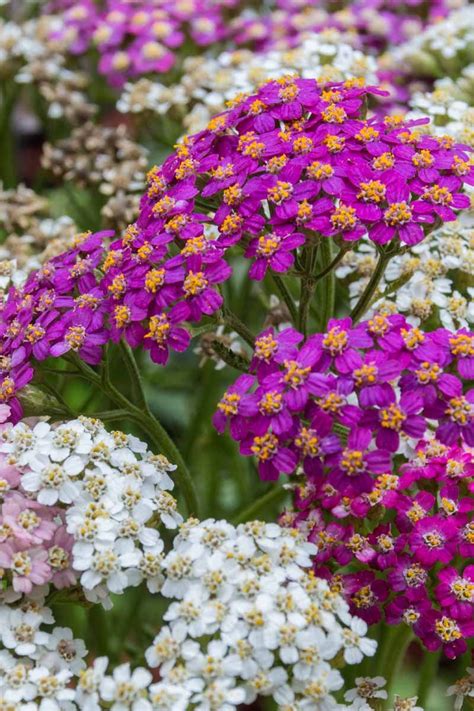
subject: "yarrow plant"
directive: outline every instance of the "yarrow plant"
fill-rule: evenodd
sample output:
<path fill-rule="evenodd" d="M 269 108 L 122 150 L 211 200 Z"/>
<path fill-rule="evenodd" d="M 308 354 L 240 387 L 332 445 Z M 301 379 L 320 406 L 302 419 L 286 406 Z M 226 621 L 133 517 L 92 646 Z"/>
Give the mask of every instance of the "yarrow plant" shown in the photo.
<path fill-rule="evenodd" d="M 271 0 L 261 5 L 243 0 L 57 0 L 27 5 L 0 2 L 0 711 L 330 711 L 461 711 L 474 706 L 474 462 L 473 99 L 472 8 L 466 0 L 323 0 Z"/>
<path fill-rule="evenodd" d="M 268 271 L 278 276 L 301 268 L 303 290 L 300 306 L 300 325 L 305 331 L 310 300 L 316 286 L 312 270 L 317 242 L 331 256 L 330 242 L 339 243 L 341 257 L 349 244 L 367 238 L 376 245 L 381 255 L 370 288 L 377 284 L 390 257 L 404 245 L 418 244 L 435 224 L 456 219 L 456 210 L 469 205 L 469 198 L 461 192 L 464 181 L 472 182 L 472 171 L 465 148 L 445 139 L 416 134 L 400 118 L 362 119 L 364 102 L 379 89 L 360 86 L 358 80 L 321 86 L 313 80 L 288 77 L 267 83 L 256 95 L 236 100 L 234 107 L 213 119 L 206 130 L 186 139 L 160 168 L 151 169 L 138 220 L 108 250 L 104 241 L 113 237 L 110 232 L 79 235 L 73 247 L 30 277 L 21 292 L 12 291 L 5 305 L 0 332 L 3 339 L 0 398 L 11 405 L 16 417 L 20 411 L 15 392 L 33 378 L 31 358 L 39 361 L 73 352 L 90 364 L 100 363 L 104 343 L 124 338 L 133 349 L 142 344 L 156 363 L 167 363 L 169 349 L 184 351 L 191 338 L 184 324 L 215 314 L 224 302 L 218 286 L 229 278 L 233 269 L 226 258 L 230 249 L 240 245 L 251 262 L 249 277 L 260 282 Z M 354 309 L 357 315 L 366 307 L 366 291 Z M 217 235 L 209 231 L 211 224 L 217 226 Z"/>
<path fill-rule="evenodd" d="M 466 651 L 465 639 L 474 636 L 472 620 L 474 595 L 470 566 L 463 561 L 471 555 L 474 502 L 472 496 L 474 429 L 474 392 L 468 385 L 474 374 L 473 335 L 463 329 L 454 333 L 441 329 L 428 334 L 408 324 L 400 315 L 378 315 L 354 327 L 349 320 L 330 320 L 326 333 L 312 335 L 303 343 L 303 335 L 294 330 L 265 331 L 257 338 L 250 368 L 256 375 L 242 375 L 223 395 L 213 422 L 221 433 L 229 423 L 231 436 L 239 441 L 241 454 L 256 456 L 261 478 L 275 481 L 281 473 L 295 477 L 295 512 L 283 514 L 283 522 L 303 528 L 319 548 L 314 563 L 319 574 L 330 576 L 351 602 L 351 608 L 370 623 L 379 621 L 383 609 L 389 623 L 409 622 L 431 650 L 443 645 L 449 657 Z M 341 576 L 340 572 L 352 559 L 357 569 Z M 442 562 L 434 573 L 429 567 Z"/>
<path fill-rule="evenodd" d="M 118 593 L 145 580 L 149 589 L 156 592 L 161 584 L 163 542 L 156 528 L 159 523 L 168 529 L 175 529 L 182 521 L 175 500 L 169 491 L 174 485 L 168 474 L 175 468 L 163 455 L 152 455 L 138 438 L 116 431 L 109 433 L 100 421 L 83 417 L 53 427 L 42 421 L 32 427 L 22 422 L 13 427 L 4 426 L 0 447 L 2 488 L 0 562 L 3 572 L 3 597 L 9 601 L 47 585 L 60 589 L 80 583 L 86 599 L 109 606 L 109 593 Z"/>

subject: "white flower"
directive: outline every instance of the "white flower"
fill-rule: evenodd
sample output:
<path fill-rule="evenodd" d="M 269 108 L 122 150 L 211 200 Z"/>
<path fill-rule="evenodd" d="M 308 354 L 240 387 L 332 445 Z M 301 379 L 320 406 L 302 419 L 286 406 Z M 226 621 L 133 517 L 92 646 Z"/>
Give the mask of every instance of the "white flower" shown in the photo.
<path fill-rule="evenodd" d="M 386 684 L 386 680 L 380 676 L 375 677 L 358 677 L 355 679 L 356 687 L 345 692 L 344 697 L 347 702 L 366 702 L 367 699 L 387 699 L 388 697 L 387 691 L 382 688 Z"/>
<path fill-rule="evenodd" d="M 417 705 L 417 697 L 407 698 L 403 698 L 398 695 L 395 695 L 393 708 L 389 711 L 425 711 L 422 707 Z"/>
<path fill-rule="evenodd" d="M 79 706 L 82 711 L 97 711 L 100 709 L 99 702 L 99 689 L 106 672 L 109 663 L 107 657 L 99 657 L 94 660 L 93 664 L 86 669 L 80 672 L 76 687 L 76 700 Z"/>
<path fill-rule="evenodd" d="M 35 685 L 35 696 L 42 698 L 39 707 L 39 711 L 59 711 L 63 708 L 62 702 L 73 701 L 75 694 L 73 689 L 66 687 L 72 676 L 72 673 L 64 669 L 54 674 L 49 671 L 46 667 L 35 667 L 29 672 L 28 679 L 31 683 Z"/>
<path fill-rule="evenodd" d="M 83 641 L 79 639 L 74 639 L 72 632 L 69 628 L 57 627 L 53 629 L 46 643 L 46 648 L 51 651 L 42 656 L 40 660 L 42 664 L 50 669 L 69 669 L 76 675 L 86 666 L 84 658 L 88 652 Z"/>
<path fill-rule="evenodd" d="M 203 691 L 193 696 L 192 701 L 196 704 L 195 711 L 214 711 L 214 709 L 219 709 L 219 711 L 234 711 L 238 705 L 244 702 L 245 698 L 245 691 L 241 688 L 232 688 L 233 684 L 231 679 L 216 679 L 209 684 Z"/>
<path fill-rule="evenodd" d="M 165 682 L 161 682 L 153 684 L 149 687 L 149 698 L 153 711 L 187 711 L 191 693 L 181 685 L 173 684 Z"/>
<path fill-rule="evenodd" d="M 103 678 L 100 684 L 100 692 L 102 699 L 111 704 L 111 711 L 148 711 L 152 708 L 149 702 L 144 697 L 144 692 L 152 680 L 152 674 L 147 670 L 140 667 L 131 672 L 129 663 L 125 663 L 117 667 L 113 670 L 112 677 L 107 676 Z"/>
<path fill-rule="evenodd" d="M 344 660 L 349 664 L 356 664 L 361 662 L 364 656 L 374 656 L 377 646 L 376 641 L 366 637 L 367 629 L 367 624 L 359 618 L 354 617 L 352 620 L 348 629 L 344 629 L 342 633 L 342 643 L 344 650 Z"/>
<path fill-rule="evenodd" d="M 21 656 L 25 656 L 35 659 L 38 655 L 40 650 L 48 641 L 48 634 L 39 629 L 43 621 L 41 616 L 33 612 L 24 612 L 19 609 L 10 609 L 3 605 L 0 608 L 0 639 L 5 648 L 12 651 Z"/>
<path fill-rule="evenodd" d="M 461 711 L 464 705 L 464 701 L 466 697 L 474 697 L 474 668 L 467 668 L 467 674 L 458 680 L 452 685 L 447 688 L 447 696 L 455 696 L 454 703 L 454 711 Z"/>

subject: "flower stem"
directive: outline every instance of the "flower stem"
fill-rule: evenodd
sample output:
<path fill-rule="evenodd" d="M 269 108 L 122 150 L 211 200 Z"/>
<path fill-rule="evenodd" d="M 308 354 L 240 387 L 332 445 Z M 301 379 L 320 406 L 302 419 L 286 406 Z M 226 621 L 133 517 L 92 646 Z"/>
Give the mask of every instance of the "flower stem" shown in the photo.
<path fill-rule="evenodd" d="M 233 523 L 237 525 L 237 524 L 253 520 L 261 511 L 266 509 L 269 504 L 279 502 L 287 496 L 287 490 L 282 487 L 273 486 L 270 490 L 248 506 L 236 514 L 233 518 Z"/>
<path fill-rule="evenodd" d="M 314 277 L 319 279 L 324 278 L 324 283 L 322 293 L 322 302 L 320 326 L 322 331 L 326 330 L 326 325 L 330 318 L 334 315 L 335 299 L 335 282 L 334 265 L 342 256 L 340 251 L 336 258 L 333 258 L 332 249 L 332 240 L 327 238 L 321 241 L 320 247 L 322 259 L 322 263 L 327 265 L 320 273 L 319 277 Z"/>
<path fill-rule="evenodd" d="M 330 261 L 328 265 L 321 270 L 320 272 L 315 275 L 315 279 L 318 280 L 324 277 L 336 267 L 343 258 L 346 253 L 347 253 L 348 249 L 347 247 L 342 247 L 339 251 L 334 258 Z M 330 240 L 324 240 L 323 244 Z"/>
<path fill-rule="evenodd" d="M 289 290 L 281 277 L 274 273 L 271 274 L 274 283 L 280 295 L 285 303 L 287 307 L 294 325 L 297 326 L 298 315 L 297 308 Z"/>
<path fill-rule="evenodd" d="M 378 662 L 378 666 L 382 675 L 384 675 L 387 681 L 387 691 L 389 696 L 396 678 L 402 665 L 408 647 L 412 638 L 412 629 L 406 625 L 402 626 L 395 628 L 389 639 L 387 646 L 383 649 Z"/>
<path fill-rule="evenodd" d="M 299 329 L 306 337 L 308 329 L 308 319 L 310 310 L 310 306 L 315 292 L 316 285 L 316 281 L 313 275 L 313 268 L 317 251 L 317 244 L 310 240 L 305 246 L 302 253 L 302 257 L 304 265 L 304 275 L 301 281 L 300 304 L 299 303 L 298 325 Z"/>
<path fill-rule="evenodd" d="M 438 652 L 433 653 L 425 652 L 419 676 L 418 688 L 417 692 L 418 698 L 418 704 L 424 708 L 429 708 L 428 703 L 433 680 L 438 669 L 441 654 Z"/>
<path fill-rule="evenodd" d="M 253 348 L 255 343 L 255 337 L 245 324 L 244 324 L 236 314 L 226 307 L 222 307 L 222 317 L 224 321 L 228 326 L 230 328 L 236 331 L 243 339 L 245 341 Z"/>
<path fill-rule="evenodd" d="M 363 316 L 369 305 L 388 264 L 388 263 L 393 255 L 392 253 L 381 252 L 375 269 L 366 288 L 360 297 L 350 315 L 354 322 L 356 322 Z"/>
<path fill-rule="evenodd" d="M 81 361 L 79 357 L 75 356 L 73 361 L 85 378 L 98 387 L 116 404 L 125 411 L 130 418 L 139 424 L 142 429 L 165 456 L 177 466 L 176 473 L 179 487 L 183 494 L 189 514 L 199 515 L 198 500 L 194 482 L 181 454 L 173 441 L 159 421 L 155 418 L 149 407 L 143 393 L 140 399 L 144 401 L 145 405 L 140 407 L 129 401 L 112 383 L 108 375 L 108 369 L 105 365 L 101 378 L 90 366 Z M 129 364 L 129 372 L 134 371 L 139 372 L 136 364 Z M 127 357 L 135 360 L 131 351 L 123 351 Z M 135 386 L 137 390 L 142 388 L 141 382 L 136 382 Z"/>

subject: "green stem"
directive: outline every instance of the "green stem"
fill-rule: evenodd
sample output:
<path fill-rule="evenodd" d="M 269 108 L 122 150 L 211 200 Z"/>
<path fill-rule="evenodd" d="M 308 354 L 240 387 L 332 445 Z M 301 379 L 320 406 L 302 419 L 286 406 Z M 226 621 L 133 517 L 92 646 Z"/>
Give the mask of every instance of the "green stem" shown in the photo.
<path fill-rule="evenodd" d="M 313 267 L 317 246 L 313 241 L 309 241 L 303 250 L 302 257 L 304 264 L 304 275 L 301 281 L 301 287 L 298 320 L 298 328 L 306 337 L 308 329 L 308 319 L 310 307 L 314 294 L 316 286 L 316 282 L 313 276 Z"/>
<path fill-rule="evenodd" d="M 224 320 L 228 327 L 236 331 L 253 349 L 255 342 L 255 337 L 252 333 L 236 314 L 226 307 L 222 307 L 222 316 Z"/>
<path fill-rule="evenodd" d="M 136 360 L 130 347 L 124 339 L 121 339 L 119 345 L 122 359 L 124 362 L 133 385 L 133 391 L 138 405 L 148 412 L 149 408 L 145 394 L 141 375 Z"/>
<path fill-rule="evenodd" d="M 425 652 L 419 676 L 418 688 L 417 692 L 418 698 L 418 704 L 424 708 L 429 708 L 428 701 L 432 687 L 432 684 L 439 666 L 440 656 L 441 656 L 440 652 L 433 653 Z"/>
<path fill-rule="evenodd" d="M 347 253 L 348 249 L 347 247 L 342 247 L 339 251 L 336 256 L 332 259 L 326 267 L 322 269 L 319 273 L 315 275 L 315 279 L 318 280 L 324 277 L 336 267 L 343 258 L 346 253 Z M 324 243 L 331 240 L 324 240 Z"/>
<path fill-rule="evenodd" d="M 390 697 L 393 685 L 402 665 L 408 647 L 411 641 L 413 634 L 411 628 L 406 625 L 401 625 L 395 629 L 387 646 L 383 651 L 383 653 L 378 661 L 377 667 L 379 668 L 381 674 L 384 675 L 387 681 L 387 691 Z"/>
<path fill-rule="evenodd" d="M 291 318 L 295 327 L 297 323 L 298 315 L 296 306 L 289 290 L 281 277 L 274 273 L 271 273 L 271 276 L 275 285 L 287 307 Z"/>
<path fill-rule="evenodd" d="M 340 251 L 336 258 L 333 258 L 333 253 L 332 248 L 333 244 L 331 239 L 326 238 L 321 241 L 320 247 L 322 258 L 322 263 L 328 266 L 323 269 L 321 273 L 324 280 L 323 286 L 321 316 L 320 325 L 323 332 L 329 320 L 334 314 L 335 300 L 335 276 L 333 266 L 335 262 L 343 250 Z"/>
<path fill-rule="evenodd" d="M 0 104 L 1 108 L 0 125 L 0 148 L 1 152 L 0 171 L 0 181 L 3 181 L 5 189 L 15 187 L 16 179 L 15 140 L 12 125 L 12 114 L 18 94 L 19 88 L 17 84 L 13 81 L 4 80 L 0 84 Z"/>
<path fill-rule="evenodd" d="M 364 291 L 355 306 L 350 315 L 354 322 L 357 322 L 364 314 L 369 305 L 388 264 L 388 263 L 393 255 L 392 254 L 381 252 L 376 267 Z"/>
<path fill-rule="evenodd" d="M 238 524 L 252 520 L 263 510 L 270 504 L 282 501 L 288 494 L 287 490 L 282 487 L 274 486 L 272 489 L 248 506 L 236 514 L 233 518 L 233 523 Z"/>
<path fill-rule="evenodd" d="M 194 482 L 181 454 L 171 438 L 161 424 L 153 415 L 147 404 L 145 409 L 138 407 L 128 400 L 110 381 L 106 366 L 101 377 L 89 366 L 81 361 L 78 357 L 74 357 L 74 362 L 86 379 L 104 391 L 109 398 L 127 412 L 129 417 L 140 425 L 143 431 L 148 435 L 156 447 L 173 463 L 177 466 L 175 473 L 179 487 L 183 494 L 189 514 L 198 516 L 199 510 L 197 494 L 195 489 Z M 142 387 L 140 383 L 135 383 L 136 388 Z M 129 355 L 133 358 L 131 350 Z"/>

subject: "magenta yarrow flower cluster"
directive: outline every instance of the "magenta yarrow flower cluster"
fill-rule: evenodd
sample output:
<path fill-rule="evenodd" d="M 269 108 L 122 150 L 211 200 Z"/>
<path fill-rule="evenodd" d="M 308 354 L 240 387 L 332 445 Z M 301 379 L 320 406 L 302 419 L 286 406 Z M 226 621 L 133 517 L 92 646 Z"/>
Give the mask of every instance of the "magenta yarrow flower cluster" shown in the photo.
<path fill-rule="evenodd" d="M 106 0 L 97 4 L 91 0 L 68 3 L 63 13 L 64 27 L 54 35 L 62 41 L 68 41 L 72 54 L 82 54 L 91 48 L 96 48 L 100 55 L 98 71 L 105 76 L 111 85 L 120 86 L 129 78 L 151 73 L 165 73 L 170 71 L 176 62 L 179 49 L 189 40 L 199 47 L 207 46 L 221 41 L 229 35 L 226 20 L 226 10 L 236 4 L 238 0 L 218 0 L 211 3 L 200 0 L 189 2 L 141 2 L 137 5 L 126 0 Z"/>
<path fill-rule="evenodd" d="M 383 612 L 390 623 L 413 620 L 414 630 L 430 650 L 442 646 L 448 656 L 456 656 L 466 650 L 465 638 L 473 636 L 474 568 L 464 563 L 474 553 L 474 390 L 467 385 L 474 379 L 474 334 L 464 329 L 454 333 L 441 329 L 426 333 L 409 325 L 401 315 L 378 315 L 354 327 L 349 319 L 329 321 L 327 333 L 311 335 L 305 342 L 302 335 L 291 328 L 278 333 L 270 328 L 257 337 L 249 374 L 241 375 L 220 400 L 213 424 L 223 433 L 228 423 L 232 437 L 239 442 L 241 454 L 257 457 L 261 479 L 275 480 L 282 474 L 293 475 L 295 484 L 294 511 L 284 514 L 281 521 L 306 529 L 310 540 L 317 543 L 316 572 L 341 586 L 354 612 L 371 624 L 380 620 Z M 350 572 L 341 573 L 350 564 Z"/>
<path fill-rule="evenodd" d="M 233 21 L 232 41 L 239 45 L 250 44 L 259 48 L 297 46 L 303 33 L 318 32 L 333 28 L 350 34 L 351 40 L 366 51 L 378 53 L 389 46 L 397 45 L 411 38 L 427 25 L 448 15 L 452 8 L 447 0 L 437 0 L 427 3 L 423 0 L 408 0 L 404 3 L 397 0 L 352 0 L 342 3 L 343 7 L 335 11 L 332 1 L 310 3 L 300 0 L 277 0 L 274 8 L 267 14 L 255 16 L 250 13 L 243 13 Z"/>
<path fill-rule="evenodd" d="M 373 490 L 351 502 L 322 486 L 317 494 L 310 483 L 296 489 L 295 512 L 286 512 L 282 518 L 287 524 L 305 528 L 310 540 L 318 545 L 318 553 L 315 558 L 315 572 L 329 580 L 332 588 L 344 594 L 354 612 L 371 624 L 384 618 L 390 624 L 407 624 L 431 652 L 442 648 L 447 657 L 454 658 L 467 651 L 467 642 L 474 638 L 474 567 L 471 563 L 474 552 L 474 449 L 465 444 L 448 446 L 437 439 L 423 439 L 418 444 L 412 459 L 401 464 L 397 474 L 380 474 Z"/>
<path fill-rule="evenodd" d="M 465 148 L 448 139 L 417 135 L 400 118 L 362 120 L 364 101 L 379 90 L 360 86 L 358 81 L 320 86 L 316 81 L 288 77 L 265 84 L 255 96 L 240 97 L 230 109 L 212 119 L 207 129 L 186 139 L 160 168 L 151 169 L 138 220 L 107 248 L 112 232 L 78 235 L 75 246 L 32 274 L 21 291 L 12 290 L 2 309 L 0 328 L 0 401 L 9 403 L 16 419 L 22 414 L 15 395 L 34 375 L 33 362 L 74 351 L 89 364 L 100 363 L 103 343 L 124 337 L 133 349 L 143 345 L 156 363 L 166 364 L 170 348 L 183 352 L 191 339 L 183 324 L 214 314 L 223 303 L 218 287 L 233 271 L 225 258 L 230 248 L 241 247 L 252 262 L 248 276 L 260 281 L 269 270 L 282 275 L 294 265 L 296 250 L 317 238 L 351 241 L 366 237 L 379 244 L 417 243 L 434 224 L 455 219 L 455 210 L 467 206 L 469 199 L 461 193 L 463 182 L 473 182 L 473 173 Z"/>

